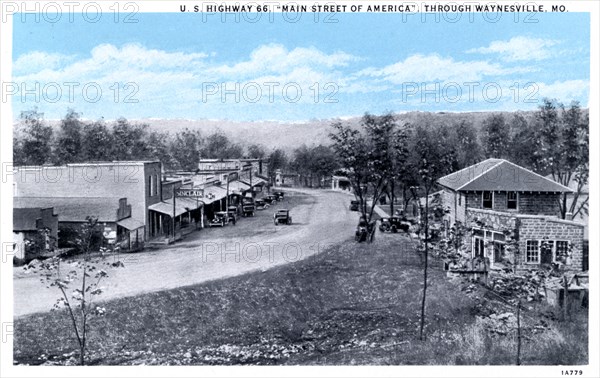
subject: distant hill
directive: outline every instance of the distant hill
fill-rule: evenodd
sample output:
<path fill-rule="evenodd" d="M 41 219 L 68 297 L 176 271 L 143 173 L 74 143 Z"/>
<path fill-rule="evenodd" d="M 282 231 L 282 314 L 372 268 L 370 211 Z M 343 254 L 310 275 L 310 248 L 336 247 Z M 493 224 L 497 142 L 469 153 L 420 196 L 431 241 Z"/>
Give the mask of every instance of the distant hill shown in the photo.
<path fill-rule="evenodd" d="M 331 124 L 337 121 L 358 126 L 361 117 L 354 117 L 347 119 L 337 119 L 311 120 L 306 122 L 290 123 L 271 121 L 239 122 L 228 120 L 206 120 L 170 119 L 129 119 L 133 123 L 147 123 L 152 131 L 168 132 L 174 134 L 185 129 L 200 130 L 204 136 L 218 131 L 224 132 L 232 141 L 246 145 L 255 143 L 264 145 L 267 149 L 282 148 L 286 150 L 292 150 L 303 144 L 311 145 L 330 144 L 330 140 L 328 136 L 331 131 Z M 411 112 L 396 114 L 398 122 L 403 123 L 439 125 L 452 125 L 464 121 L 472 123 L 479 131 L 484 120 L 492 114 L 504 114 L 509 122 L 515 114 L 519 114 L 529 120 L 533 117 L 535 111 L 519 112 L 440 112 L 436 113 L 415 111 Z M 47 121 L 52 125 L 59 125 L 59 120 Z M 584 115 L 588 109 L 583 109 Z"/>
<path fill-rule="evenodd" d="M 237 122 L 233 121 L 169 119 L 142 119 L 134 121 L 148 124 L 152 130 L 175 133 L 186 128 L 193 129 L 199 129 L 204 134 L 210 134 L 216 131 L 221 131 L 234 141 L 245 144 L 256 143 L 262 144 L 269 149 L 276 148 L 293 149 L 303 144 L 311 145 L 330 144 L 329 134 L 331 130 L 331 124 L 337 121 L 358 126 L 360 121 L 360 116 L 347 119 L 337 119 L 313 120 L 302 123 L 287 123 L 267 121 L 249 122 Z M 400 123 L 443 124 L 451 125 L 464 121 L 473 123 L 476 128 L 480 130 L 483 120 L 492 114 L 504 113 L 509 121 L 515 112 L 485 112 L 451 113 L 409 112 L 395 115 Z M 522 112 L 521 114 L 527 119 L 533 116 L 533 112 Z"/>

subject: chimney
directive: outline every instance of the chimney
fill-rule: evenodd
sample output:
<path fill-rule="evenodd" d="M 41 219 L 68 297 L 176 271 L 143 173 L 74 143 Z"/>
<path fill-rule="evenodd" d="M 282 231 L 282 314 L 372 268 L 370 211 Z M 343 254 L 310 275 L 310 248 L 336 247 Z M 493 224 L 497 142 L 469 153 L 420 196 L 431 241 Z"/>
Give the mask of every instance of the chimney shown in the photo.
<path fill-rule="evenodd" d="M 566 219 L 572 221 L 574 217 L 573 218 L 573 213 L 571 212 L 567 212 L 565 218 Z"/>

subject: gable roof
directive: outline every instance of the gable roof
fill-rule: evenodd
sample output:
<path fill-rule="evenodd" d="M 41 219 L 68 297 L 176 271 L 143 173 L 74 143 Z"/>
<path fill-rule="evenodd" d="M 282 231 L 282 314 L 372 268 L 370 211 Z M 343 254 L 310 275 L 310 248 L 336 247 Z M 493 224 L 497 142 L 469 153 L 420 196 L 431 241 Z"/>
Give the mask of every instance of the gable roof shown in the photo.
<path fill-rule="evenodd" d="M 571 189 L 556 182 L 506 160 L 490 158 L 481 162 L 458 171 L 438 179 L 438 184 L 456 191 L 487 191 L 548 192 L 572 192 Z"/>
<path fill-rule="evenodd" d="M 59 222 L 85 222 L 87 216 L 98 217 L 98 221 L 103 222 L 117 222 L 117 214 L 119 207 L 119 198 L 115 197 L 13 197 L 13 208 L 27 208 L 54 207 L 54 213 L 58 215 Z"/>

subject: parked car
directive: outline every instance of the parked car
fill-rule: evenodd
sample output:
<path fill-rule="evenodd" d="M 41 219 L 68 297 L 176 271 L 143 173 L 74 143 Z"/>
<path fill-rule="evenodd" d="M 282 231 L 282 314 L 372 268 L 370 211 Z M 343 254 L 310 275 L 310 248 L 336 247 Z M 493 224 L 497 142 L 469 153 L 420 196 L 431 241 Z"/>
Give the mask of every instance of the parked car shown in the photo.
<path fill-rule="evenodd" d="M 273 195 L 277 201 L 280 201 L 284 199 L 285 193 L 281 191 L 275 191 L 277 192 L 273 192 Z"/>
<path fill-rule="evenodd" d="M 275 213 L 273 217 L 274 219 L 274 223 L 277 227 L 278 224 L 285 224 L 289 225 L 292 224 L 292 218 L 290 214 L 289 215 L 289 210 L 285 209 L 281 209 L 276 212 Z"/>
<path fill-rule="evenodd" d="M 235 225 L 238 215 L 238 207 L 236 206 L 229 206 L 227 211 L 228 219 L 231 222 Z"/>
<path fill-rule="evenodd" d="M 263 198 L 263 199 L 266 203 L 271 204 L 272 204 L 277 201 L 277 200 L 274 195 L 269 195 Z"/>
<path fill-rule="evenodd" d="M 390 232 L 395 233 L 399 230 L 406 232 L 409 230 L 410 224 L 409 222 L 399 217 L 385 217 L 380 220 L 379 230 L 383 232 Z"/>
<path fill-rule="evenodd" d="M 229 218 L 227 212 L 222 211 L 220 212 L 216 212 L 213 218 L 208 223 L 209 227 L 223 227 L 229 223 Z"/>
<path fill-rule="evenodd" d="M 244 197 L 242 200 L 242 215 L 243 217 L 254 216 L 254 213 L 256 209 L 255 202 L 253 198 L 248 197 Z"/>
<path fill-rule="evenodd" d="M 350 203 L 349 210 L 352 211 L 359 211 L 359 206 L 360 202 L 356 200 L 352 200 Z"/>
<path fill-rule="evenodd" d="M 255 201 L 255 205 L 256 209 L 261 210 L 263 210 L 269 208 L 270 206 L 269 204 L 265 202 L 266 201 L 262 199 L 258 199 Z"/>

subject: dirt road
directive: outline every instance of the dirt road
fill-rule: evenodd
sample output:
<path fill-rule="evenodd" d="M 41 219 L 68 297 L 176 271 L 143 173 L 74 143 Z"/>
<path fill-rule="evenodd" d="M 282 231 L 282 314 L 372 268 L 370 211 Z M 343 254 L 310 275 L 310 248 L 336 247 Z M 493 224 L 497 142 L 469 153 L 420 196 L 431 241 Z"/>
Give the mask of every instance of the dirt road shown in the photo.
<path fill-rule="evenodd" d="M 297 261 L 324 250 L 329 245 L 353 237 L 353 229 L 357 220 L 357 213 L 350 212 L 348 208 L 350 198 L 349 194 L 327 191 L 286 189 L 286 200 L 270 209 L 259 211 L 254 218 L 241 218 L 236 225 L 223 228 L 204 229 L 187 236 L 185 240 L 164 248 L 132 254 L 120 254 L 126 268 L 108 269 L 109 279 L 101 285 L 106 289 L 99 299 L 104 300 L 196 284 L 202 282 L 241 274 L 256 270 L 264 270 L 277 265 Z M 47 289 L 35 273 L 23 274 L 23 268 L 14 268 L 14 316 L 18 316 L 50 310 L 59 295 L 55 288 Z M 292 207 L 293 225 L 274 226 L 272 217 L 274 209 Z"/>

